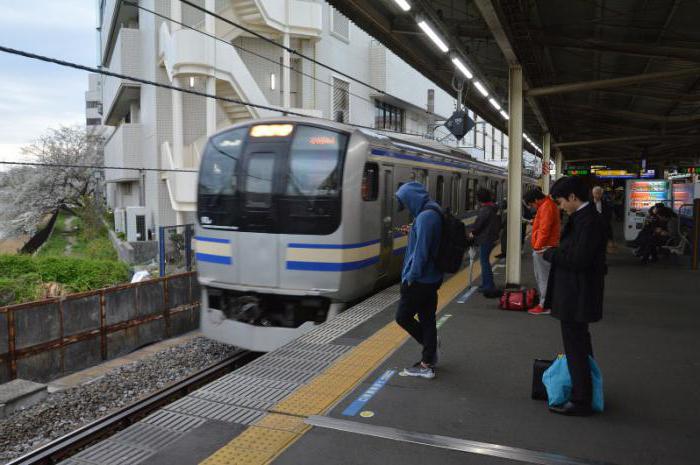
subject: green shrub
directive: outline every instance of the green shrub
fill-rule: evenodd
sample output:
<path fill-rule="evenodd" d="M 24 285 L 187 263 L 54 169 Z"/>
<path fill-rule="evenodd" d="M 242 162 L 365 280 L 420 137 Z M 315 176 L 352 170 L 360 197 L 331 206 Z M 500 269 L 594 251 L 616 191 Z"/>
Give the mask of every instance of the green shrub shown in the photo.
<path fill-rule="evenodd" d="M 32 282 L 37 284 L 53 282 L 62 284 L 67 291 L 78 292 L 101 288 L 125 282 L 128 278 L 128 268 L 126 264 L 116 261 L 93 259 L 84 259 L 68 257 L 36 257 L 17 255 L 0 255 L 0 279 L 3 279 L 7 289 L 15 289 L 23 283 L 29 287 Z M 33 279 L 28 279 L 26 275 L 31 275 Z M 10 281 L 16 283 L 11 285 Z"/>
<path fill-rule="evenodd" d="M 41 290 L 41 277 L 36 273 L 28 273 L 13 279 L 4 278 L 0 278 L 0 306 L 36 300 L 40 298 Z"/>

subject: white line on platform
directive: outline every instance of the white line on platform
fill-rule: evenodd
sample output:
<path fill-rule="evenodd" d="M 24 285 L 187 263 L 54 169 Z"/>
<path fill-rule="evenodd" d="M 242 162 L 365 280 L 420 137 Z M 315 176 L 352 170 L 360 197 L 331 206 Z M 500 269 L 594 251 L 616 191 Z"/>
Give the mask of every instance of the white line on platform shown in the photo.
<path fill-rule="evenodd" d="M 477 287 L 470 287 L 463 295 L 458 298 L 457 303 L 464 303 L 477 291 Z"/>
<path fill-rule="evenodd" d="M 313 426 L 402 442 L 411 443 L 487 456 L 500 457 L 522 462 L 544 465 L 606 465 L 606 463 L 597 461 L 566 456 L 558 454 L 512 447 L 445 436 L 415 432 L 351 421 L 322 416 L 311 416 L 306 419 L 306 423 Z"/>

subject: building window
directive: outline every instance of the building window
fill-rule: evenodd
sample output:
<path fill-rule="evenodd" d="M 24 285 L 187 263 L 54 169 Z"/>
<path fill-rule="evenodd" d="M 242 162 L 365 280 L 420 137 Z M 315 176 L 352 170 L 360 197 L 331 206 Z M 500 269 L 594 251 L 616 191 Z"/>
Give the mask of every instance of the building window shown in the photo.
<path fill-rule="evenodd" d="M 87 101 L 86 104 L 86 108 L 89 109 L 94 108 L 98 108 L 100 103 L 99 101 Z"/>
<path fill-rule="evenodd" d="M 101 125 L 101 119 L 99 118 L 87 118 L 86 121 L 86 125 L 88 126 L 92 126 Z"/>
<path fill-rule="evenodd" d="M 349 93 L 349 83 L 340 79 L 334 77 L 332 81 L 332 119 L 337 122 L 348 123 L 349 121 L 350 104 Z"/>
<path fill-rule="evenodd" d="M 331 33 L 337 37 L 345 41 L 349 41 L 349 19 L 343 15 L 338 11 L 334 8 L 331 7 L 330 10 L 331 14 L 330 23 Z"/>
<path fill-rule="evenodd" d="M 403 133 L 405 125 L 405 111 L 402 109 L 380 101 L 375 101 L 375 128 L 380 129 L 386 129 Z"/>

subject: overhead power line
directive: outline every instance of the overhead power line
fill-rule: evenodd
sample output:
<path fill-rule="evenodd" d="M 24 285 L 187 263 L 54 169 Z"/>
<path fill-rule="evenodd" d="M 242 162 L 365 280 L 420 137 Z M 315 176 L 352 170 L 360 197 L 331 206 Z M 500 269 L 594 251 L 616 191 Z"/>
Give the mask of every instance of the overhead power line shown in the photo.
<path fill-rule="evenodd" d="M 187 5 L 228 24 L 255 36 L 275 46 L 283 49 L 290 53 L 320 66 L 380 93 L 389 96 L 386 92 L 361 80 L 323 63 L 296 50 L 285 46 L 255 31 L 220 15 L 214 12 L 196 4 L 188 0 L 180 0 L 180 2 Z"/>
<path fill-rule="evenodd" d="M 0 165 L 38 166 L 58 168 L 70 168 L 93 169 L 106 169 L 121 170 L 144 171 L 171 172 L 188 172 L 197 173 L 197 170 L 170 169 L 148 168 L 122 167 L 115 166 L 97 165 L 69 164 L 55 163 L 29 162 L 22 162 L 0 161 Z"/>
<path fill-rule="evenodd" d="M 300 75 L 311 79 L 332 88 L 333 84 L 329 82 L 290 66 L 285 65 L 273 59 L 234 43 L 221 38 L 213 34 L 207 32 L 163 14 L 143 6 L 130 0 L 122 0 L 122 3 L 132 6 L 160 18 L 213 39 L 232 47 L 236 49 L 254 56 L 278 66 L 280 66 Z M 346 91 L 347 94 L 366 102 L 374 107 L 373 101 L 361 95 L 348 91 Z"/>
<path fill-rule="evenodd" d="M 306 55 L 292 48 L 283 45 L 253 30 L 220 15 L 214 12 L 196 4 L 188 0 L 180 0 L 180 2 L 221 21 L 244 31 L 273 45 L 301 58 L 324 68 L 337 74 L 347 78 L 361 85 L 385 96 L 402 101 L 402 99 L 387 92 L 363 80 L 350 75 L 333 67 Z M 423 110 L 427 114 L 441 119 L 445 118 L 427 110 Z M 127 0 L 121 0 L 127 3 L 132 4 L 134 3 Z"/>
<path fill-rule="evenodd" d="M 32 53 L 7 47 L 0 45 L 0 51 L 37 60 L 56 64 L 67 67 L 132 81 L 163 88 L 228 102 L 282 113 L 297 116 L 308 117 L 307 115 L 265 105 L 258 104 L 230 98 L 218 96 L 199 91 L 189 88 L 184 88 L 127 75 L 110 71 L 103 69 L 82 65 L 75 63 Z"/>
<path fill-rule="evenodd" d="M 326 121 L 337 122 L 326 118 L 319 118 L 288 110 L 226 97 L 214 95 L 188 88 L 179 87 L 110 71 L 104 69 L 82 65 L 75 63 L 20 50 L 0 45 L 0 51 L 7 53 L 56 64 L 58 65 L 122 79 L 199 96 L 246 106 L 274 111 L 282 114 L 302 117 L 312 119 L 317 119 Z M 388 129 L 379 129 L 353 123 L 340 123 L 349 126 L 370 130 L 376 132 L 384 132 L 402 135 L 420 136 L 420 134 L 396 131 Z"/>

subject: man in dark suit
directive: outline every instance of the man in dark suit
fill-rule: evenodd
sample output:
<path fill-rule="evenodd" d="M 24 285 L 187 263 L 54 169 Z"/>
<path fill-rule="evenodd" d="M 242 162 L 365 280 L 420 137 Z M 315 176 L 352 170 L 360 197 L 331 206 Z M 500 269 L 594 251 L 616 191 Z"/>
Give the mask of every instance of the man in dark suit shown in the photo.
<path fill-rule="evenodd" d="M 551 309 L 551 315 L 560 320 L 563 342 L 573 386 L 570 400 L 562 405 L 550 407 L 552 412 L 569 415 L 591 415 L 592 383 L 588 356 L 594 356 L 588 327 L 590 323 L 599 321 L 602 317 L 604 282 L 606 271 L 606 243 L 607 233 L 602 216 L 597 210 L 594 204 L 588 201 L 589 195 L 588 187 L 583 179 L 578 177 L 565 177 L 558 180 L 551 188 L 551 195 L 561 209 L 568 213 L 569 219 L 563 229 L 559 246 L 542 251 L 545 260 L 552 264 L 548 283 L 545 307 Z"/>
<path fill-rule="evenodd" d="M 592 199 L 597 211 L 602 217 L 606 228 L 607 240 L 612 242 L 613 238 L 612 222 L 613 212 L 613 207 L 610 203 L 604 196 L 604 189 L 600 186 L 595 186 L 592 190 Z"/>

